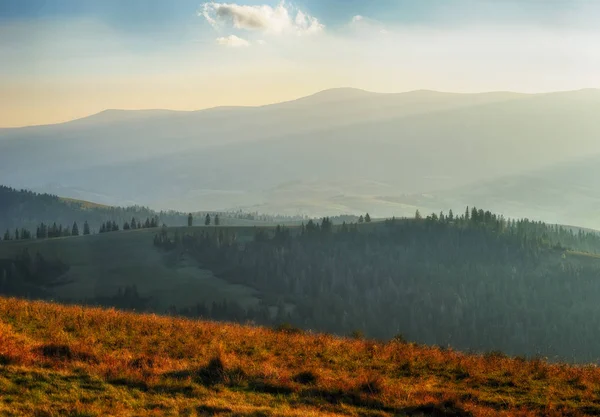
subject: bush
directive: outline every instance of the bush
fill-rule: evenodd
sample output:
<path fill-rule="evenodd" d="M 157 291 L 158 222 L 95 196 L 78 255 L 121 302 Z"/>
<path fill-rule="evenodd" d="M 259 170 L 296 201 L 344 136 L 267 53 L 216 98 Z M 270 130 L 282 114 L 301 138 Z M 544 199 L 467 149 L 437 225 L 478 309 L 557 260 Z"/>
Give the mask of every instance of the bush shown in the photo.
<path fill-rule="evenodd" d="M 363 340 L 364 338 L 364 333 L 360 330 L 355 330 L 350 333 L 350 337 L 353 339 L 358 340 Z"/>
<path fill-rule="evenodd" d="M 305 372 L 301 372 L 293 377 L 294 382 L 296 382 L 305 385 L 314 384 L 316 383 L 318 378 L 317 377 L 313 372 L 309 371 L 303 371 Z"/>
<path fill-rule="evenodd" d="M 274 330 L 278 332 L 282 332 L 288 334 L 301 334 L 305 332 L 301 329 L 292 325 L 289 323 L 282 323 L 274 328 Z"/>

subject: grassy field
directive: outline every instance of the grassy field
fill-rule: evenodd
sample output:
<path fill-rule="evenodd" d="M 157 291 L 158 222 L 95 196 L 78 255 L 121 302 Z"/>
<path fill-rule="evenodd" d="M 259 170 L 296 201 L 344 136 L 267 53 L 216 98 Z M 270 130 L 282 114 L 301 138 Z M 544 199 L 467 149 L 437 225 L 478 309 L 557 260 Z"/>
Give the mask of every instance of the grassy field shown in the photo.
<path fill-rule="evenodd" d="M 194 321 L 97 309 L 0 298 L 0 416 L 11 416 L 356 416 L 573 416 L 596 415 L 600 414 L 600 370 L 593 366 L 578 367 L 505 357 L 499 354 L 470 355 L 435 347 L 427 347 L 396 341 L 385 343 L 236 325 Z"/>
<path fill-rule="evenodd" d="M 0 242 L 0 258 L 11 257 L 21 252 L 26 247 L 31 254 L 39 253 L 48 259 L 58 259 L 68 264 L 70 268 L 64 278 L 73 283 L 55 288 L 56 298 L 80 300 L 100 296 L 114 296 L 120 287 L 135 285 L 141 296 L 152 297 L 158 310 L 163 310 L 172 305 L 183 306 L 192 306 L 199 302 L 234 300 L 245 306 L 254 305 L 258 302 L 256 291 L 246 286 L 230 284 L 214 276 L 211 271 L 206 270 L 189 258 L 183 257 L 167 259 L 168 255 L 156 249 L 153 245 L 153 237 L 159 230 L 141 229 L 140 230 L 116 232 L 94 235 L 41 240 Z M 255 229 L 251 227 L 228 227 L 229 230 L 235 230 L 242 240 L 252 238 Z M 203 227 L 184 228 L 188 231 L 196 231 L 204 229 Z M 179 228 L 170 228 L 170 233 Z"/>

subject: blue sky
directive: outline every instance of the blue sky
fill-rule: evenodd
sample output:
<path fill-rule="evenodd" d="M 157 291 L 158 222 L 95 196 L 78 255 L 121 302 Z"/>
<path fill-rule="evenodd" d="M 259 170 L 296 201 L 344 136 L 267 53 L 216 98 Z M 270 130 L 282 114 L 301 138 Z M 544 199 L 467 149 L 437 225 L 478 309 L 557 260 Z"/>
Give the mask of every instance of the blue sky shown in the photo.
<path fill-rule="evenodd" d="M 600 86 L 600 0 L 285 0 L 203 2 L 189 0 L 0 0 L 0 97 L 0 127 L 68 120 L 108 108 L 162 108 L 195 109 L 228 104 L 256 105 L 303 96 L 325 88 L 347 86 L 376 91 L 396 92 L 422 88 L 464 92 L 503 90 L 538 92 Z"/>
<path fill-rule="evenodd" d="M 292 3 L 317 16 L 328 25 L 336 25 L 343 24 L 353 16 L 359 14 L 387 22 L 430 25 L 457 25 L 481 22 L 506 24 L 517 23 L 560 25 L 594 25 L 598 23 L 598 17 L 586 13 L 576 18 L 574 14 L 579 10 L 590 8 L 599 9 L 594 6 L 595 0 L 300 0 Z M 90 17 L 100 20 L 117 29 L 126 31 L 152 32 L 154 28 L 192 23 L 195 19 L 195 13 L 203 2 L 195 0 L 26 0 L 1 0 L 0 5 L 0 21 L 8 21 L 18 19 L 62 18 Z M 275 7 L 280 1 L 238 1 L 234 3 L 249 5 L 269 4 Z"/>

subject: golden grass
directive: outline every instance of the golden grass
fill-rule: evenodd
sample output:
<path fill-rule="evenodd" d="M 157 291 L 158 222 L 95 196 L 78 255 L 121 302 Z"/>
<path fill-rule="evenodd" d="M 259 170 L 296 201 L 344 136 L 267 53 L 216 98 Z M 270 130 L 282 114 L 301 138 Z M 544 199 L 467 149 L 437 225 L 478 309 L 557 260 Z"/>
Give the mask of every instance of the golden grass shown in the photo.
<path fill-rule="evenodd" d="M 600 370 L 592 366 L 572 366 L 511 358 L 496 354 L 470 355 L 445 349 L 393 342 L 387 343 L 278 331 L 256 327 L 195 321 L 90 308 L 0 298 L 0 416 L 155 416 L 171 415 L 198 416 L 393 416 L 397 415 L 458 416 L 563 416 L 600 415 Z"/>

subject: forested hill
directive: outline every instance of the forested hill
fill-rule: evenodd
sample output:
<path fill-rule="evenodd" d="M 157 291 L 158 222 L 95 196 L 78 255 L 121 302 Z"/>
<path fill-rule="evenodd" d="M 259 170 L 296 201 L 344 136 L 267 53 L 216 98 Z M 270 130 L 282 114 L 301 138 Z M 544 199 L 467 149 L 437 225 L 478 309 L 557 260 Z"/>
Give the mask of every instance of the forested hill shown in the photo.
<path fill-rule="evenodd" d="M 98 231 L 102 223 L 109 221 L 114 221 L 121 225 L 126 221 L 130 221 L 132 217 L 139 219 L 153 218 L 158 215 L 163 223 L 174 225 L 183 225 L 186 221 L 186 215 L 175 212 L 156 212 L 148 208 L 136 206 L 126 208 L 105 206 L 78 200 L 63 199 L 57 196 L 49 194 L 40 194 L 25 190 L 18 190 L 4 186 L 0 186 L 0 230 L 4 231 L 8 229 L 12 232 L 17 228 L 23 228 L 33 232 L 42 223 L 50 224 L 54 223 L 71 227 L 75 221 L 81 226 L 87 221 L 93 231 Z"/>
<path fill-rule="evenodd" d="M 19 190 L 0 185 L 0 230 L 3 234 L 7 229 L 13 237 L 15 229 L 26 229 L 34 236 L 37 227 L 42 223 L 49 225 L 56 224 L 70 229 L 75 221 L 81 229 L 87 221 L 93 234 L 99 232 L 102 224 L 106 222 L 115 223 L 121 227 L 133 218 L 143 221 L 148 218 L 158 218 L 159 225 L 165 224 L 169 226 L 182 226 L 188 223 L 188 214 L 174 211 L 162 211 L 158 212 L 142 206 L 120 207 L 106 206 L 84 201 L 63 198 L 49 194 L 41 194 L 25 190 Z M 302 217 L 294 216 L 272 216 L 255 213 L 233 212 L 219 213 L 223 225 L 263 224 L 273 222 L 286 222 L 301 221 Z M 199 223 L 203 223 L 205 213 L 200 211 L 193 214 Z"/>
<path fill-rule="evenodd" d="M 360 330 L 370 337 L 386 339 L 401 335 L 408 340 L 468 350 L 487 351 L 497 350 L 516 355 L 540 355 L 567 360 L 589 361 L 598 359 L 600 316 L 600 260 L 594 255 L 577 251 L 599 251 L 600 236 L 526 220 L 506 220 L 489 212 L 474 209 L 461 215 L 433 215 L 413 220 L 390 220 L 380 223 L 333 226 L 327 218 L 320 224 L 311 222 L 299 229 L 278 228 L 273 231 L 258 232 L 252 242 L 242 242 L 227 229 L 169 233 L 165 230 L 156 234 L 155 245 L 169 252 L 188 254 L 230 283 L 243 284 L 259 290 L 264 299 L 276 304 L 276 316 L 271 318 L 267 312 L 244 312 L 232 305 L 200 306 L 196 309 L 179 311 L 184 314 L 209 314 L 216 319 L 253 320 L 267 324 L 289 322 L 295 326 L 340 334 Z"/>

